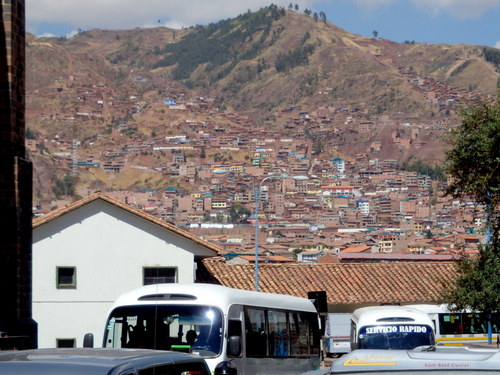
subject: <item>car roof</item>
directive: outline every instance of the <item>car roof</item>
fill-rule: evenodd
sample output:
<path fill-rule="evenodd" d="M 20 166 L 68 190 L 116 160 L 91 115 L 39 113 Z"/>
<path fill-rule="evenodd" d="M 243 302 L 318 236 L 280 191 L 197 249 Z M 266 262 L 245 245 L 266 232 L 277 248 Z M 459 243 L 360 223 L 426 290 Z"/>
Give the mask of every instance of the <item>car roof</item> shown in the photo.
<path fill-rule="evenodd" d="M 341 357 L 332 364 L 331 373 L 337 373 L 354 374 L 366 372 L 395 373 L 400 372 L 404 373 L 408 371 L 453 371 L 457 370 L 464 371 L 485 371 L 498 370 L 500 367 L 500 350 L 496 349 L 482 348 L 437 346 L 430 348 L 417 348 L 410 350 L 387 350 L 361 349 L 353 351 Z"/>
<path fill-rule="evenodd" d="M 0 373 L 31 374 L 57 374 L 61 373 L 82 374 L 107 374 L 114 370 L 131 368 L 131 370 L 158 365 L 178 364 L 198 362 L 206 365 L 203 359 L 197 356 L 179 352 L 173 352 L 142 349 L 114 349 L 84 348 L 69 348 L 67 349 L 41 349 L 0 352 Z"/>

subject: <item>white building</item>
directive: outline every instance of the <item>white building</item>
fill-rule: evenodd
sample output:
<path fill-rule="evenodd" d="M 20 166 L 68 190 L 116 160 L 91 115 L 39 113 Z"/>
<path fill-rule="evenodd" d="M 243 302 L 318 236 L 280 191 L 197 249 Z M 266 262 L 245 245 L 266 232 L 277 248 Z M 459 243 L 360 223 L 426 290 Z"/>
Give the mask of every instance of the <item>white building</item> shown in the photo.
<path fill-rule="evenodd" d="M 359 209 L 360 213 L 364 215 L 368 215 L 370 212 L 370 204 L 368 200 L 357 200 L 356 203 L 356 205 Z"/>
<path fill-rule="evenodd" d="M 145 284 L 164 282 L 192 283 L 196 281 L 196 266 L 201 259 L 217 255 L 219 250 L 216 246 L 172 225 L 97 192 L 79 201 L 51 212 L 34 220 L 33 225 L 33 288 L 32 292 L 33 318 L 38 324 L 38 347 L 82 346 L 84 334 L 90 332 L 94 334 L 96 346 L 102 346 L 102 335 L 108 310 L 115 299 L 124 292 Z"/>
<path fill-rule="evenodd" d="M 344 175 L 345 173 L 345 162 L 343 159 L 339 158 L 334 158 L 329 160 L 333 161 L 332 162 L 334 170 L 338 175 Z"/>

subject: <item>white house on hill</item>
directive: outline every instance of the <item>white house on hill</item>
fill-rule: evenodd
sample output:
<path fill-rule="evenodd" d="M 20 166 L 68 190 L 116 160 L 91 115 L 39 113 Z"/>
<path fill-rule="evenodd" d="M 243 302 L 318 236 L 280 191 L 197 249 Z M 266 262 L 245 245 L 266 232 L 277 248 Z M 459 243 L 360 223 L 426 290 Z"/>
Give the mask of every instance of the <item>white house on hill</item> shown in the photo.
<path fill-rule="evenodd" d="M 218 247 L 170 224 L 99 193 L 95 193 L 77 202 L 51 212 L 33 221 L 33 288 L 32 292 L 33 318 L 38 324 L 38 347 L 82 346 L 85 333 L 92 332 L 95 337 L 95 346 L 101 346 L 106 317 L 111 304 L 121 293 L 146 284 L 161 282 L 192 283 L 196 281 L 196 265 L 201 259 L 218 255 Z"/>

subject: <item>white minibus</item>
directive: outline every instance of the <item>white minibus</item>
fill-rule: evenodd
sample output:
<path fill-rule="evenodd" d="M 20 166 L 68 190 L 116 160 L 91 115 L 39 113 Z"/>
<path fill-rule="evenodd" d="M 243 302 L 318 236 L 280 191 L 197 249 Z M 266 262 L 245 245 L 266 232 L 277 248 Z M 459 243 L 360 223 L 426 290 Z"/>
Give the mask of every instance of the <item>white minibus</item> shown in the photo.
<path fill-rule="evenodd" d="M 204 358 L 213 372 L 216 366 L 222 362 L 229 361 L 237 368 L 238 375 L 263 374 L 295 374 L 318 369 L 320 365 L 320 339 L 319 316 L 312 302 L 305 298 L 291 296 L 240 290 L 217 285 L 216 284 L 160 284 L 144 286 L 124 294 L 117 299 L 112 307 L 107 320 L 104 337 L 104 347 L 119 348 L 144 348 L 166 350 L 178 350 L 198 354 Z"/>
<path fill-rule="evenodd" d="M 417 309 L 400 306 L 374 306 L 356 309 L 353 313 L 351 319 L 351 349 L 412 349 L 418 346 L 424 345 L 429 346 L 435 345 L 435 340 L 433 324 L 428 315 L 422 311 Z"/>

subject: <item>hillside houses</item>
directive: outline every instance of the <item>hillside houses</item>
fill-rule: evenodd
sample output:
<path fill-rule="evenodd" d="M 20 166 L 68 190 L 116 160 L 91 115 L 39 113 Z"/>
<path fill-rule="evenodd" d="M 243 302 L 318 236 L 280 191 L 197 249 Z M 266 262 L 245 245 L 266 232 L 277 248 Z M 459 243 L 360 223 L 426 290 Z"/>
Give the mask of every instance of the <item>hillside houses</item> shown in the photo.
<path fill-rule="evenodd" d="M 166 184 L 160 188 L 115 189 L 105 192 L 118 200 L 215 241 L 226 251 L 244 254 L 254 246 L 256 190 L 267 176 L 279 176 L 262 185 L 259 200 L 260 246 L 275 245 L 292 252 L 332 249 L 339 252 L 352 247 L 363 247 L 371 253 L 455 253 L 461 250 L 476 251 L 477 243 L 484 240 L 480 230 L 484 222 L 481 208 L 441 196 L 443 184 L 417 172 L 399 170 L 397 155 L 414 150 L 425 153 L 434 139 L 455 125 L 443 118 L 427 121 L 403 116 L 369 115 L 368 109 L 350 107 L 344 103 L 329 103 L 313 110 L 305 110 L 298 106 L 288 106 L 273 115 L 287 132 L 281 132 L 271 124 L 254 125 L 250 119 L 218 108 L 215 98 L 191 96 L 174 83 L 138 74 L 127 94 L 120 94 L 103 85 L 67 88 L 50 94 L 72 96 L 75 106 L 67 106 L 67 112 L 54 114 L 52 109 L 33 111 L 36 116 L 60 121 L 65 117 L 80 125 L 101 117 L 102 133 L 90 139 L 71 139 L 43 130 L 27 143 L 31 153 L 49 153 L 61 168 L 66 168 L 68 174 L 78 176 L 92 169 L 99 169 L 111 179 L 133 170 L 155 175 Z M 401 73 L 419 90 L 426 90 L 429 99 L 448 102 L 471 99 L 470 93 L 453 90 L 408 71 Z M 42 199 L 34 209 L 37 216 L 48 212 L 55 204 Z M 146 89 L 158 92 L 157 97 L 147 104 L 141 93 Z M 232 224 L 233 228 L 202 228 L 205 223 Z M 96 190 L 88 186 L 77 194 L 84 196 Z M 301 181 L 283 175 L 308 177 Z M 380 129 L 374 139 L 374 129 Z"/>

